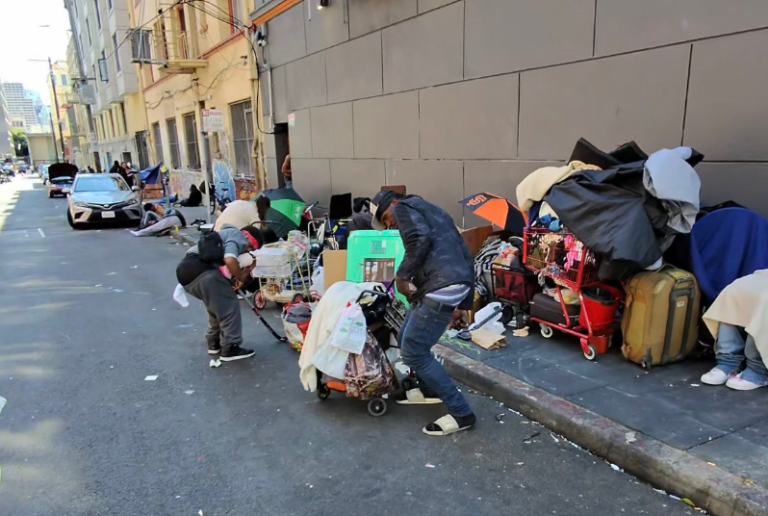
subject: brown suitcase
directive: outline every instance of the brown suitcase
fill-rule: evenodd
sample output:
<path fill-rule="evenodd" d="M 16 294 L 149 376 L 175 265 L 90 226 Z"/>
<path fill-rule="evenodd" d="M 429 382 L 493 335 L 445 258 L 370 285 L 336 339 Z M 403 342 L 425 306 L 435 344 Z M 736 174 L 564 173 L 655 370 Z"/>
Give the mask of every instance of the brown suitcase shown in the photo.
<path fill-rule="evenodd" d="M 697 343 L 700 305 L 700 292 L 695 277 L 690 273 L 670 266 L 666 266 L 658 271 L 641 273 L 632 277 L 625 287 L 627 293 L 621 327 L 624 341 L 622 351 L 625 358 L 646 368 L 682 360 L 693 351 Z"/>

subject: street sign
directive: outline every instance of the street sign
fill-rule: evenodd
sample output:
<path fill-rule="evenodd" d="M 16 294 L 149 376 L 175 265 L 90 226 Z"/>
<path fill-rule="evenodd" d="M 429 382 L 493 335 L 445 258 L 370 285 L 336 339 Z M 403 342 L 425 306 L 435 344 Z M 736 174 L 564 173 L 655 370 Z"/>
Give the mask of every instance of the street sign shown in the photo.
<path fill-rule="evenodd" d="M 202 109 L 202 121 L 203 131 L 208 132 L 221 132 L 225 131 L 223 111 L 216 109 Z"/>
<path fill-rule="evenodd" d="M 295 113 L 292 113 L 288 114 L 288 126 L 291 128 L 295 127 L 296 119 L 296 117 Z"/>

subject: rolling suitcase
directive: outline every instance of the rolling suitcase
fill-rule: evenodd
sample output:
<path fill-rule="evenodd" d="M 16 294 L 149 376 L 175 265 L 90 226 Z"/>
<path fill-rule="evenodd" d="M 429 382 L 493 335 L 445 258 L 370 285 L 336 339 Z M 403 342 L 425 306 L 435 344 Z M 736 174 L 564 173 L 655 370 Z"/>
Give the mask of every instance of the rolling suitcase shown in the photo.
<path fill-rule="evenodd" d="M 536 293 L 533 297 L 530 303 L 530 313 L 531 317 L 538 318 L 553 324 L 570 325 L 574 325 L 577 323 L 581 307 L 579 304 L 566 305 L 569 321 L 567 321 L 559 299 L 555 299 L 544 293 Z"/>
<path fill-rule="evenodd" d="M 664 266 L 659 271 L 640 273 L 631 278 L 625 287 L 626 293 L 625 309 L 621 325 L 623 336 L 622 352 L 625 358 L 646 368 L 682 360 L 693 351 L 697 343 L 700 305 L 700 291 L 695 278 L 691 273 L 669 266 Z"/>

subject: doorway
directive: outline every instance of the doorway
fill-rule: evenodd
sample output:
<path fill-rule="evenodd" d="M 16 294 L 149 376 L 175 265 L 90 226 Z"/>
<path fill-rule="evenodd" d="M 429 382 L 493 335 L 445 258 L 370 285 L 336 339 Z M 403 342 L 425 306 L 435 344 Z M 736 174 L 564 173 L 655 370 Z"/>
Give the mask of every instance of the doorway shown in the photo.
<path fill-rule="evenodd" d="M 282 188 L 286 187 L 285 177 L 282 172 L 282 168 L 286 157 L 290 152 L 290 147 L 288 125 L 287 123 L 276 123 L 274 131 L 275 152 L 276 160 L 278 187 Z"/>

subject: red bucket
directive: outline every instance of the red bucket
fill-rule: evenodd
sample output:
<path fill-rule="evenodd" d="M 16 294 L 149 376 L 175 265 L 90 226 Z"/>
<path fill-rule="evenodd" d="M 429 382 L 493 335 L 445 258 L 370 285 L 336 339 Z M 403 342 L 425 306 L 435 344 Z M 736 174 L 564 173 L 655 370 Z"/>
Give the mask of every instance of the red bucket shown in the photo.
<path fill-rule="evenodd" d="M 588 320 L 592 331 L 600 331 L 610 326 L 616 319 L 616 314 L 621 298 L 621 292 L 611 287 L 603 286 L 596 286 L 594 287 L 586 287 L 581 290 L 582 300 L 580 315 L 581 326 L 586 326 Z"/>

